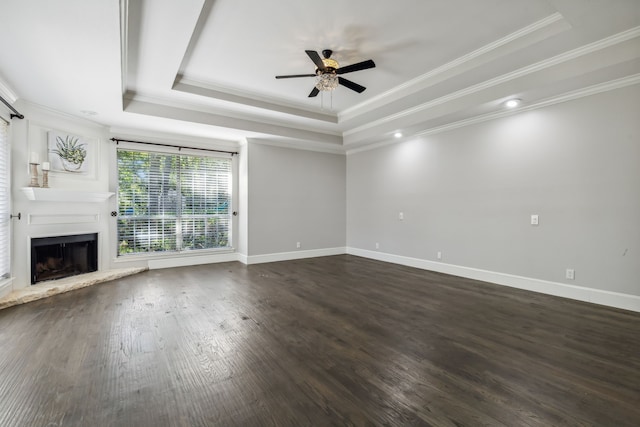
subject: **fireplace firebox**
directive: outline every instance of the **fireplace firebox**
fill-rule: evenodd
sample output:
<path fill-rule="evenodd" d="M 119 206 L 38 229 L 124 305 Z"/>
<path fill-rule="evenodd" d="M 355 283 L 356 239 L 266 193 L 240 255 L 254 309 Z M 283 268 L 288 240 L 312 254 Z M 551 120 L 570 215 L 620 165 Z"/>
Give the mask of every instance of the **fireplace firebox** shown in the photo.
<path fill-rule="evenodd" d="M 47 280 L 53 280 L 80 274 L 97 271 L 97 233 L 88 234 L 38 238 L 31 238 L 31 285 Z"/>

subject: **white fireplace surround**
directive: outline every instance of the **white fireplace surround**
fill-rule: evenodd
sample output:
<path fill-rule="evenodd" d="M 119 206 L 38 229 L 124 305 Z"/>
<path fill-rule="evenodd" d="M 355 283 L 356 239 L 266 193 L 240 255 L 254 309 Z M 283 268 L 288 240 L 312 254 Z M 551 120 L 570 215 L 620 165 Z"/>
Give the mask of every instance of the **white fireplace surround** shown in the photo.
<path fill-rule="evenodd" d="M 16 261 L 13 266 L 19 270 L 20 281 L 13 284 L 13 290 L 31 287 L 31 240 L 38 238 L 47 238 L 63 236 L 74 236 L 86 234 L 97 234 L 97 271 L 103 271 L 109 268 L 107 262 L 109 242 L 108 229 L 108 221 L 102 212 L 106 209 L 103 203 L 87 203 L 86 195 L 99 193 L 85 191 L 40 189 L 36 188 L 33 193 L 37 196 L 44 194 L 57 197 L 61 195 L 66 198 L 64 202 L 58 198 L 54 200 L 37 199 L 28 201 L 26 207 L 28 212 L 24 212 L 21 227 L 23 231 L 22 244 L 17 245 L 14 254 Z M 114 194 L 104 192 L 105 200 Z M 79 197 L 74 200 L 74 194 Z M 82 201 L 86 203 L 73 203 Z"/>
<path fill-rule="evenodd" d="M 30 229 L 27 238 L 27 245 L 26 268 L 30 278 L 31 272 L 31 239 L 96 233 L 98 237 L 98 271 L 103 270 L 104 263 L 102 262 L 103 242 L 104 235 L 100 225 L 101 219 L 100 213 L 72 213 L 65 209 L 66 212 L 46 213 L 42 212 L 28 213 L 25 218 Z M 55 203 L 102 203 L 111 197 L 116 193 L 95 191 L 58 189 L 33 187 L 25 187 L 20 189 L 29 201 L 42 202 L 46 204 Z"/>

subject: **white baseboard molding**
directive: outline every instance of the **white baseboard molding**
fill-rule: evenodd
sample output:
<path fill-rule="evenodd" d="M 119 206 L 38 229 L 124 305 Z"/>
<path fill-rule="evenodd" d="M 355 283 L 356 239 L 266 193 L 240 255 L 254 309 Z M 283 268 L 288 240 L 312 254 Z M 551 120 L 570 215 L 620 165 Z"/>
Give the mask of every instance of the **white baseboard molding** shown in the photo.
<path fill-rule="evenodd" d="M 235 261 L 239 260 L 237 252 L 227 252 L 225 253 L 215 254 L 197 255 L 185 257 L 186 256 L 171 258 L 148 259 L 148 266 L 149 270 L 196 265 L 217 263 Z"/>
<path fill-rule="evenodd" d="M 346 247 L 338 247 L 336 248 L 328 248 L 309 250 L 303 250 L 291 252 L 273 253 L 272 254 L 256 255 L 246 256 L 247 260 L 246 264 L 255 264 L 291 260 L 309 258 L 346 254 Z"/>
<path fill-rule="evenodd" d="M 525 277 L 479 269 L 408 257 L 374 251 L 348 247 L 346 253 L 367 258 L 458 276 L 540 293 L 634 311 L 640 313 L 640 296 L 607 291 L 603 290 Z"/>

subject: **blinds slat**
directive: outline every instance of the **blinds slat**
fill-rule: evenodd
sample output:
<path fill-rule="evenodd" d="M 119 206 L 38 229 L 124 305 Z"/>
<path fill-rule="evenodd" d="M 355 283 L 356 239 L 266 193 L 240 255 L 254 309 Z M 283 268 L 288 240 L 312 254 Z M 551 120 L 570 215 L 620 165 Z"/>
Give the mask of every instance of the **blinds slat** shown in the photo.
<path fill-rule="evenodd" d="M 119 181 L 118 200 L 119 210 L 118 233 L 118 255 L 131 253 L 174 251 L 230 247 L 229 239 L 231 220 L 230 210 L 231 202 L 231 159 L 127 150 L 118 149 L 118 176 Z"/>

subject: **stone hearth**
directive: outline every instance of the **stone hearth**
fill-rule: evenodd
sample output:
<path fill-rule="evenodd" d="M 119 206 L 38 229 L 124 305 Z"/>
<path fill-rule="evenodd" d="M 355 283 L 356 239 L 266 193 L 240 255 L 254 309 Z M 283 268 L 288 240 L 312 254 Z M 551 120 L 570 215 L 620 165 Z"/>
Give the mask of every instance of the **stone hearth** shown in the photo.
<path fill-rule="evenodd" d="M 137 268 L 127 268 L 104 271 L 99 271 L 70 277 L 62 279 L 40 282 L 35 286 L 30 286 L 12 292 L 0 299 L 0 309 L 1 309 L 37 300 L 58 294 L 113 280 L 135 274 L 137 274 L 148 269 L 139 267 Z"/>

